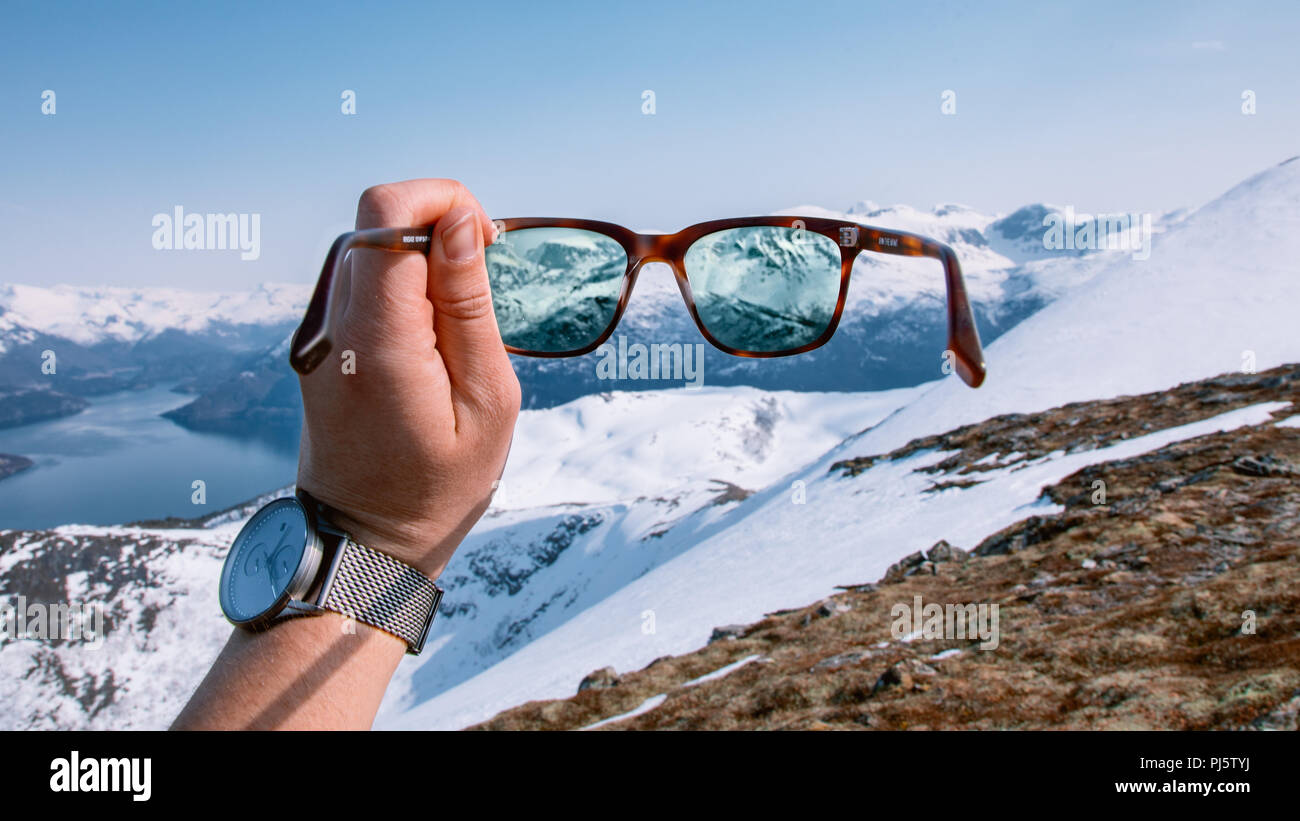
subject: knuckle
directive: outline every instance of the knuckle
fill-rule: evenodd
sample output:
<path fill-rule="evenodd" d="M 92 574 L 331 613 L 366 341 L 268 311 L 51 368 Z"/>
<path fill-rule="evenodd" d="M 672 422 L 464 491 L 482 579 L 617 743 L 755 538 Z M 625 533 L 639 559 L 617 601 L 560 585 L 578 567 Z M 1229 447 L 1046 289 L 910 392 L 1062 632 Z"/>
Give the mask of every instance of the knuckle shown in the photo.
<path fill-rule="evenodd" d="M 468 189 L 463 183 L 458 180 L 450 178 L 440 178 L 435 182 L 450 189 L 454 200 L 468 193 Z"/>
<path fill-rule="evenodd" d="M 359 199 L 357 208 L 358 224 L 377 227 L 392 222 L 401 221 L 403 215 L 406 211 L 405 205 L 394 187 L 386 184 L 369 187 L 364 190 Z"/>
<path fill-rule="evenodd" d="M 517 415 L 520 409 L 522 398 L 522 391 L 519 381 L 512 368 L 507 368 L 507 377 L 502 380 L 501 395 L 500 399 L 503 410 L 508 414 L 508 418 L 512 421 Z"/>
<path fill-rule="evenodd" d="M 499 386 L 495 397 L 497 416 L 505 428 L 513 427 L 520 409 L 522 395 L 518 380 L 511 369 L 506 377 L 499 381 Z"/>
<path fill-rule="evenodd" d="M 493 314 L 493 307 L 490 292 L 476 290 L 460 294 L 439 297 L 434 305 L 435 313 L 457 320 L 476 320 L 485 318 Z"/>

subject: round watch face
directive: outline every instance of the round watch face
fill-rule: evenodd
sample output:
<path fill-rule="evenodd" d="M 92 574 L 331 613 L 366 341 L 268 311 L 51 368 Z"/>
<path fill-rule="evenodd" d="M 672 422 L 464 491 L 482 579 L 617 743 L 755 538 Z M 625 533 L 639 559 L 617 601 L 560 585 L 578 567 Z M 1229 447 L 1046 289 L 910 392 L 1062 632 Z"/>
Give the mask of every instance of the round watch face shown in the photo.
<path fill-rule="evenodd" d="M 223 569 L 220 586 L 220 604 L 226 617 L 237 624 L 245 624 L 276 614 L 289 599 L 294 583 L 301 581 L 303 569 L 316 552 L 313 529 L 303 505 L 295 498 L 283 498 L 271 502 L 254 515 L 235 538 Z"/>

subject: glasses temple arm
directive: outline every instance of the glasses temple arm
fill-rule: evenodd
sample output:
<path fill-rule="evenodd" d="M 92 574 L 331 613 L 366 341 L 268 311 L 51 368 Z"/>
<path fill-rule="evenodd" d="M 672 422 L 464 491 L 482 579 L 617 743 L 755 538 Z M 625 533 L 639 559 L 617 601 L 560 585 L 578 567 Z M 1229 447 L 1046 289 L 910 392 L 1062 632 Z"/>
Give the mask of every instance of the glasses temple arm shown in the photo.
<path fill-rule="evenodd" d="M 978 331 L 965 286 L 960 264 L 954 251 L 948 245 L 931 240 L 926 255 L 938 257 L 944 267 L 947 296 L 948 328 L 949 336 L 947 349 L 953 353 L 955 370 L 963 381 L 972 388 L 977 388 L 983 383 L 987 371 Z"/>
<path fill-rule="evenodd" d="M 289 355 L 291 366 L 300 374 L 307 375 L 314 371 L 332 350 L 330 321 L 336 314 L 341 267 L 349 252 L 358 248 L 369 248 L 394 251 L 427 252 L 432 235 L 429 227 L 369 229 L 342 234 L 333 243 L 327 255 L 307 309 L 290 342 Z"/>
<path fill-rule="evenodd" d="M 985 379 L 986 369 L 982 347 L 957 256 L 949 245 L 920 235 L 858 225 L 858 249 L 905 256 L 924 256 L 937 259 L 943 264 L 945 278 L 948 333 L 947 351 L 951 352 L 954 368 L 961 379 L 972 388 L 979 387 Z"/>

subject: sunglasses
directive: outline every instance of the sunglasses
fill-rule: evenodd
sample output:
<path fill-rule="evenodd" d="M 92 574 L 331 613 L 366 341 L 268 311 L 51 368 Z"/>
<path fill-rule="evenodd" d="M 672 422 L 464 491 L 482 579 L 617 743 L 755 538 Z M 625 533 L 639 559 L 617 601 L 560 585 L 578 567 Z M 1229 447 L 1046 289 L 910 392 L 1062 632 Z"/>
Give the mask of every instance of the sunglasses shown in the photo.
<path fill-rule="evenodd" d="M 554 218 L 518 218 L 493 221 L 500 235 L 485 253 L 495 315 L 507 352 L 536 357 L 574 357 L 597 350 L 611 336 L 624 312 L 642 266 L 649 261 L 670 264 L 685 303 L 701 334 L 717 349 L 736 356 L 764 358 L 794 355 L 814 350 L 830 340 L 842 317 L 854 260 L 863 252 L 937 259 L 943 265 L 947 297 L 948 342 L 945 356 L 965 384 L 978 388 L 986 374 L 981 345 L 956 254 L 949 246 L 928 237 L 825 218 L 780 216 L 719 220 L 696 224 L 674 234 L 639 234 L 616 224 L 590 220 Z M 360 248 L 427 253 L 432 236 L 431 227 L 360 230 L 340 236 L 331 247 L 308 308 L 290 346 L 291 365 L 303 375 L 315 369 L 331 349 L 328 324 L 339 267 L 349 251 Z"/>

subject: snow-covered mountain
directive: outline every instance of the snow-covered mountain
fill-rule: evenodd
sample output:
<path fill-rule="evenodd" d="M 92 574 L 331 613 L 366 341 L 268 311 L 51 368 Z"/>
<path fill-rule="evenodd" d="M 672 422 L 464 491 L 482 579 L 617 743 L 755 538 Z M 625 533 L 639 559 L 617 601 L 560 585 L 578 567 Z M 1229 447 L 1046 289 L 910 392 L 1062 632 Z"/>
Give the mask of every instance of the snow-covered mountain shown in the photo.
<path fill-rule="evenodd" d="M 0 354 L 42 336 L 67 340 L 87 349 L 106 342 L 136 343 L 171 332 L 193 335 L 207 334 L 230 335 L 241 326 L 274 326 L 299 320 L 310 293 L 309 287 L 295 284 L 266 284 L 247 292 L 216 293 L 167 288 L 84 287 L 61 285 L 46 287 L 16 284 L 0 284 Z"/>
<path fill-rule="evenodd" d="M 493 273 L 494 305 L 502 336 L 516 346 L 544 351 L 571 350 L 583 347 L 603 330 L 616 308 L 627 259 L 626 253 L 614 240 L 595 233 L 552 228 L 537 228 L 505 235 L 486 251 Z"/>
<path fill-rule="evenodd" d="M 522 414 L 501 494 L 442 577 L 448 592 L 424 656 L 404 661 L 379 717 L 381 728 L 463 727 L 526 700 L 570 695 L 586 672 L 609 665 L 625 670 L 703 645 L 715 626 L 756 620 L 773 609 L 805 605 L 849 581 L 877 579 L 892 562 L 943 539 L 964 549 L 1035 511 L 1054 509 L 1038 491 L 1087 465 L 1138 454 L 1208 431 L 1258 423 L 1280 408 L 1262 404 L 1104 444 L 1072 447 L 1029 460 L 1009 449 L 981 467 L 980 482 L 939 487 L 919 469 L 944 461 L 945 450 L 908 443 L 999 414 L 1036 412 L 1068 401 L 1150 391 L 1221 373 L 1300 361 L 1293 314 L 1300 297 L 1300 160 L 1258 174 L 1155 236 L 1149 260 L 1121 253 L 1060 256 L 996 269 L 978 264 L 1002 255 L 960 235 L 969 228 L 983 238 L 993 221 L 956 207 L 872 216 L 876 224 L 933 221 L 926 233 L 962 243 L 971 292 L 1036 294 L 1047 305 L 988 345 L 989 378 L 977 392 L 950 377 L 899 391 L 810 395 L 739 388 L 593 394 L 566 405 Z M 0 532 L 0 594 L 10 598 L 26 591 L 44 601 L 97 599 L 109 602 L 114 625 L 102 649 L 26 642 L 0 643 L 0 680 L 11 726 L 164 726 L 200 678 L 228 631 L 216 607 L 215 585 L 221 556 L 252 504 L 214 520 L 179 529 L 69 526 L 41 532 Z M 864 269 L 923 294 L 929 286 L 883 262 Z M 864 466 L 850 482 L 829 466 L 848 458 Z"/>
<path fill-rule="evenodd" d="M 242 293 L 205 293 L 166 288 L 77 287 L 62 285 L 49 287 L 9 284 L 0 286 L 0 403 L 10 408 L 17 424 L 42 418 L 32 400 L 43 398 L 35 392 L 49 392 L 43 405 L 77 408 L 76 398 L 170 382 L 184 383 L 186 391 L 201 392 L 244 370 L 246 361 L 286 338 L 300 318 L 310 289 L 302 285 L 267 285 Z"/>
<path fill-rule="evenodd" d="M 858 430 L 879 421 L 917 393 L 915 389 L 866 395 L 826 395 L 709 388 L 590 396 L 560 408 L 522 413 L 502 488 L 491 510 L 465 542 L 443 580 L 450 588 L 438 621 L 447 631 L 435 640 L 443 666 L 424 671 L 429 689 L 443 689 L 474 675 L 667 558 L 669 547 L 655 535 L 684 517 L 710 517 Z M 162 526 L 65 526 L 46 531 L 0 531 L 0 603 L 25 595 L 29 602 L 103 602 L 107 612 L 107 639 L 95 649 L 80 644 L 0 641 L 0 697 L 10 706 L 0 727 L 161 727 L 177 712 L 230 632 L 217 604 L 216 585 L 225 551 L 248 516 L 261 504 L 289 488 L 205 519 Z"/>

